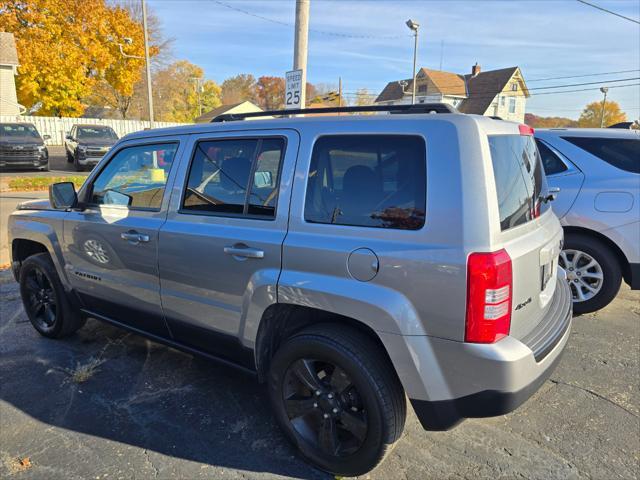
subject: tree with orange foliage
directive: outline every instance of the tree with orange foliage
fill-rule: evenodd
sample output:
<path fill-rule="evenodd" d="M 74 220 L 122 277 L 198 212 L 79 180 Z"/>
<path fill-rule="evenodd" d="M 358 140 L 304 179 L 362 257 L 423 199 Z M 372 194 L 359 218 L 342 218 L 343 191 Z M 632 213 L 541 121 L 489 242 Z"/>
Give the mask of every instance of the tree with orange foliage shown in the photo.
<path fill-rule="evenodd" d="M 601 122 L 603 109 L 603 102 L 597 101 L 587 105 L 582 112 L 578 120 L 578 126 L 582 128 L 598 128 L 601 126 Z M 626 114 L 622 112 L 618 103 L 614 101 L 607 101 L 604 110 L 604 121 L 603 125 L 606 127 L 627 120 Z"/>
<path fill-rule="evenodd" d="M 266 110 L 275 110 L 283 108 L 284 104 L 285 88 L 285 79 L 281 77 L 261 76 L 256 83 L 256 96 L 259 103 L 260 107 Z"/>
<path fill-rule="evenodd" d="M 140 57 L 144 54 L 142 26 L 132 19 L 128 11 L 120 6 L 107 4 L 104 0 L 2 0 L 0 4 L 0 30 L 14 33 L 18 50 L 20 64 L 16 80 L 18 97 L 20 103 L 42 115 L 79 116 L 84 112 L 87 98 L 96 93 L 95 86 L 101 85 L 121 94 L 132 94 L 134 84 L 139 81 L 144 60 L 137 58 L 127 58 L 120 53 L 120 44 L 128 55 Z M 133 39 L 130 45 L 124 42 L 124 37 Z M 158 52 L 152 48 L 152 54 Z"/>

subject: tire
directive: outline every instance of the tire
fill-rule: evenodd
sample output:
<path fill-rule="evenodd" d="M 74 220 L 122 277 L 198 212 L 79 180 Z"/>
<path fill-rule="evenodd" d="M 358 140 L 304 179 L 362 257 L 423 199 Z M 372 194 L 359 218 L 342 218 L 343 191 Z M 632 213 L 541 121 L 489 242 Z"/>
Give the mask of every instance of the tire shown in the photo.
<path fill-rule="evenodd" d="M 77 156 L 77 154 L 74 154 L 73 161 L 75 170 L 78 172 L 85 170 L 83 166 L 79 164 Z"/>
<path fill-rule="evenodd" d="M 72 163 L 74 162 L 74 158 L 73 155 L 70 154 L 68 150 L 64 149 L 66 150 L 66 155 L 67 161 L 68 163 Z"/>
<path fill-rule="evenodd" d="M 49 338 L 61 338 L 71 335 L 84 325 L 85 320 L 76 309 L 71 306 L 52 261 L 48 253 L 40 253 L 27 258 L 23 263 L 20 270 L 20 291 L 25 311 L 34 328 L 42 335 Z M 49 309 L 45 304 L 42 308 L 35 306 L 39 303 L 48 304 Z M 36 294 L 36 290 L 40 292 L 40 297 Z"/>
<path fill-rule="evenodd" d="M 573 298 L 573 312 L 579 314 L 590 313 L 606 307 L 616 296 L 620 288 L 622 277 L 621 265 L 616 255 L 605 243 L 594 237 L 578 234 L 567 234 L 560 260 L 560 265 L 567 271 L 567 279 L 571 287 Z M 592 288 L 585 287 L 583 282 L 586 278 L 591 283 L 587 284 Z M 586 270 L 585 266 L 592 265 L 591 259 L 596 263 L 590 268 Z M 579 289 L 582 293 L 583 300 L 580 294 Z M 576 258 L 579 262 L 575 264 Z M 596 290 L 595 295 L 592 290 Z"/>
<path fill-rule="evenodd" d="M 295 334 L 278 349 L 271 362 L 269 374 L 269 394 L 277 422 L 305 459 L 323 470 L 339 476 L 355 476 L 367 473 L 382 461 L 402 434 L 406 416 L 406 401 L 403 389 L 392 366 L 380 346 L 367 336 L 348 326 L 327 323 L 311 326 Z"/>

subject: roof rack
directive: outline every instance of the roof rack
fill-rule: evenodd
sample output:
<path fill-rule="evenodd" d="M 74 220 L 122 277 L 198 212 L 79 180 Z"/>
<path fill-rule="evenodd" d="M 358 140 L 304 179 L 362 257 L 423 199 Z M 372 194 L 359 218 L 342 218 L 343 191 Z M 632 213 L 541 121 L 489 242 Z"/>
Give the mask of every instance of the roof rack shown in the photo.
<path fill-rule="evenodd" d="M 311 108 L 279 110 L 239 113 L 222 114 L 215 117 L 211 120 L 212 123 L 243 120 L 247 118 L 260 117 L 287 116 L 301 114 L 351 113 L 366 112 L 386 112 L 394 114 L 420 114 L 443 113 L 459 113 L 457 109 L 449 104 L 441 103 L 426 103 L 422 104 L 402 105 L 379 105 L 317 108 Z"/>

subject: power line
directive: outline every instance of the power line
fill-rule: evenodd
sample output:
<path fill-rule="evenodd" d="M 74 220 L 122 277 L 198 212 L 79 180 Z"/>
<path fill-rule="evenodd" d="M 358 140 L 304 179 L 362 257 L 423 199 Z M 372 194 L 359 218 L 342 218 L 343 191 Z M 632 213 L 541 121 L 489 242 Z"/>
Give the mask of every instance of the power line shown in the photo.
<path fill-rule="evenodd" d="M 617 74 L 628 73 L 632 73 L 639 72 L 640 69 L 634 69 L 632 70 L 626 70 L 610 72 L 595 73 L 587 74 L 575 75 L 554 77 L 531 79 L 526 80 L 526 83 L 538 82 L 543 81 L 562 79 L 580 78 L 585 77 L 600 76 Z"/>
<path fill-rule="evenodd" d="M 386 36 L 368 35 L 357 35 L 331 31 L 321 30 L 309 28 L 309 32 L 331 36 L 346 38 L 367 39 L 395 39 L 404 38 L 411 35 L 390 35 Z M 293 24 L 268 17 L 253 13 L 218 0 L 213 0 L 213 2 L 228 9 L 265 21 L 284 26 L 290 27 L 294 27 Z"/>
<path fill-rule="evenodd" d="M 593 8 L 597 9 L 615 16 L 619 17 L 637 24 L 640 24 L 640 21 L 625 16 L 604 8 L 594 4 L 588 2 L 584 0 L 577 0 L 578 2 L 589 6 Z"/>

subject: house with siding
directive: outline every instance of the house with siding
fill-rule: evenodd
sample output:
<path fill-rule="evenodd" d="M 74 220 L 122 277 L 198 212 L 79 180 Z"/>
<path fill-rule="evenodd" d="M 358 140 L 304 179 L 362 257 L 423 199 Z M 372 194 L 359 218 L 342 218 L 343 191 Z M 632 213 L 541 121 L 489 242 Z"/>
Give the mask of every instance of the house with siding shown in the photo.
<path fill-rule="evenodd" d="M 460 112 L 465 113 L 499 117 L 505 120 L 524 122 L 526 100 L 530 95 L 519 66 L 483 72 L 477 62 L 472 68 L 470 74 L 458 74 L 444 71 L 421 68 L 416 75 L 416 103 L 445 103 L 455 106 Z M 375 100 L 377 105 L 411 104 L 413 78 L 388 83 Z"/>
<path fill-rule="evenodd" d="M 0 32 L 0 115 L 17 115 L 24 112 L 25 108 L 18 103 L 16 92 L 15 78 L 19 64 L 14 34 L 6 32 Z"/>

